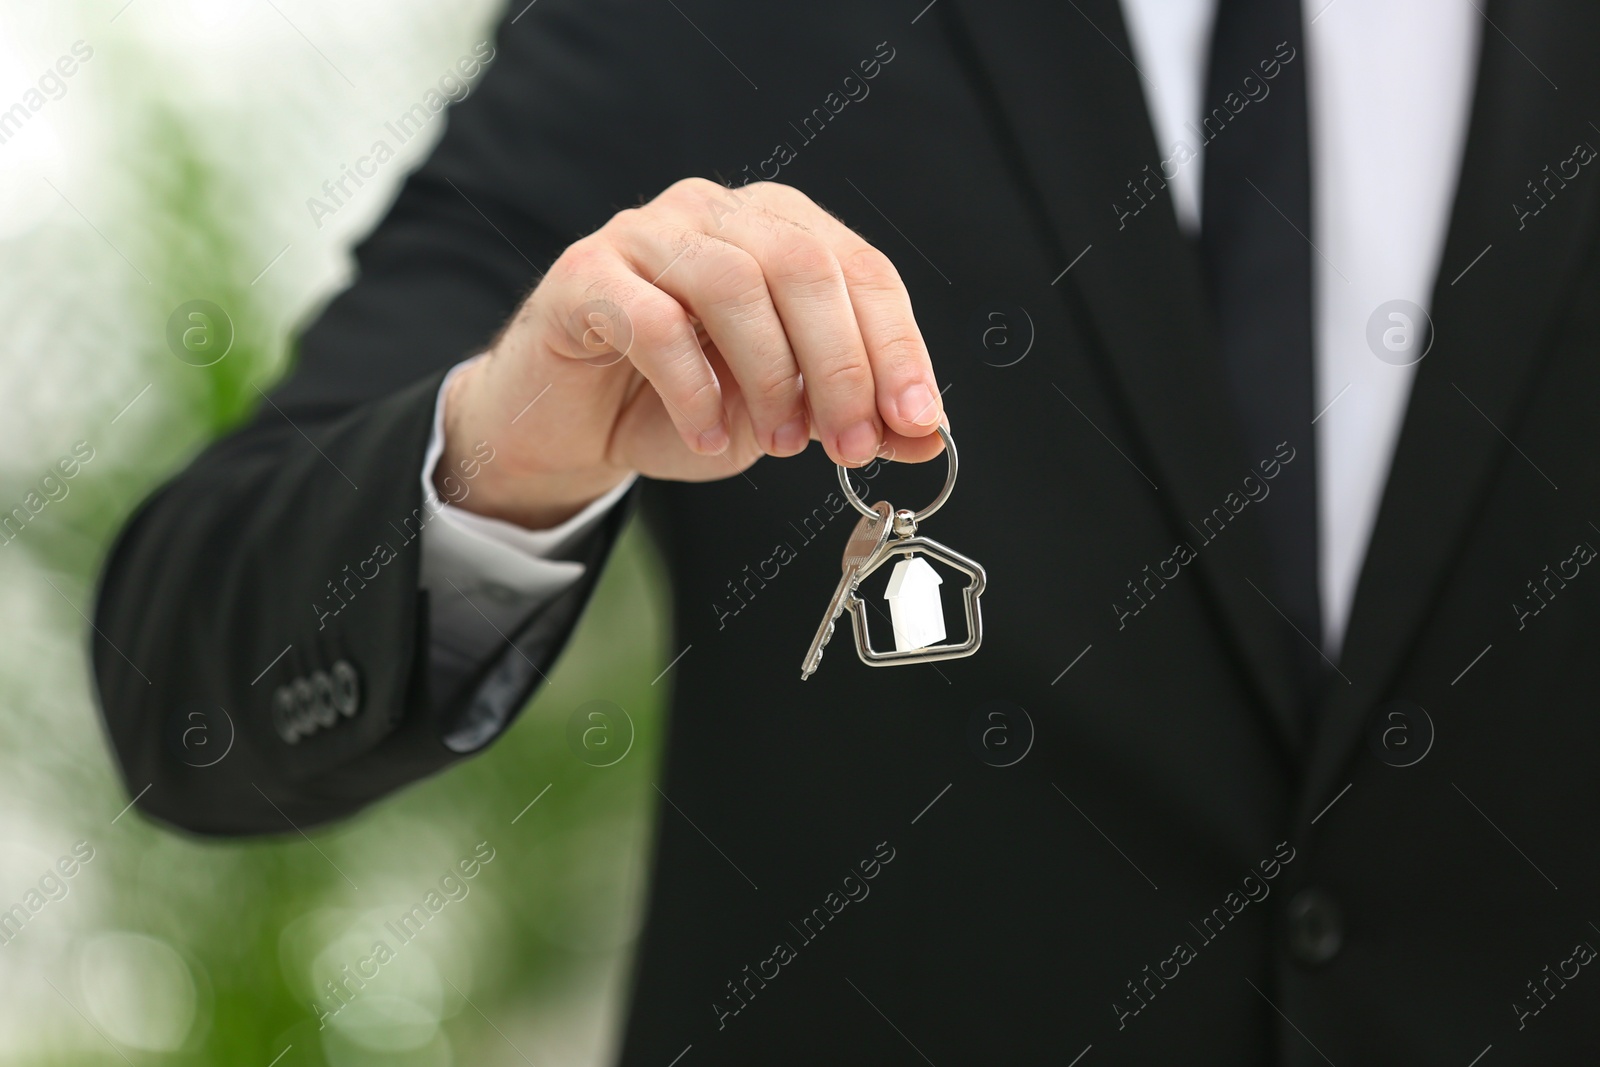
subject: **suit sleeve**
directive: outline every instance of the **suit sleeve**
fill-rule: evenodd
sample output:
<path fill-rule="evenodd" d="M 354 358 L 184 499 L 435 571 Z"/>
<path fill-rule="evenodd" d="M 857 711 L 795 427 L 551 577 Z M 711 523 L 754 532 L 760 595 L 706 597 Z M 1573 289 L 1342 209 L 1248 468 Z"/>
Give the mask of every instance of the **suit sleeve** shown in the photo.
<path fill-rule="evenodd" d="M 533 614 L 452 693 L 429 691 L 429 603 L 419 584 L 421 533 L 435 519 L 419 485 L 439 385 L 448 368 L 484 346 L 567 243 L 681 176 L 679 119 L 652 82 L 651 59 L 686 43 L 669 5 L 554 0 L 471 51 L 484 72 L 468 98 L 449 110 L 449 127 L 429 162 L 408 179 L 386 219 L 357 250 L 357 278 L 301 336 L 296 369 L 245 425 L 212 445 L 143 504 L 124 529 L 103 568 L 91 652 L 105 724 L 127 787 L 145 813 L 182 829 L 215 834 L 286 832 L 335 819 L 460 758 L 465 736 L 487 744 L 527 700 L 570 633 L 629 507 L 619 506 L 573 554 L 587 566 L 584 579 Z"/>

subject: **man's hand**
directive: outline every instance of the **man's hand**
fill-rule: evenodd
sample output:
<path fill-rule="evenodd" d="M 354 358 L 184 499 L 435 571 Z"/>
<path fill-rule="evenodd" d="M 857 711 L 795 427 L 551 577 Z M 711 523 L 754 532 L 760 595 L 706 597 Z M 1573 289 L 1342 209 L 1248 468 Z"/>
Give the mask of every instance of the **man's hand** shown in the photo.
<path fill-rule="evenodd" d="M 794 456 L 816 438 L 834 461 L 859 466 L 881 455 L 915 463 L 932 459 L 942 448 L 935 430 L 943 416 L 938 386 L 904 286 L 888 258 L 794 188 L 765 182 L 731 190 L 701 178 L 679 181 L 645 206 L 620 212 L 598 231 L 567 248 L 499 337 L 487 358 L 456 377 L 446 398 L 444 473 L 483 440 L 496 450 L 460 506 L 536 529 L 558 524 L 635 471 L 657 478 L 696 481 L 735 476 L 764 454 Z"/>

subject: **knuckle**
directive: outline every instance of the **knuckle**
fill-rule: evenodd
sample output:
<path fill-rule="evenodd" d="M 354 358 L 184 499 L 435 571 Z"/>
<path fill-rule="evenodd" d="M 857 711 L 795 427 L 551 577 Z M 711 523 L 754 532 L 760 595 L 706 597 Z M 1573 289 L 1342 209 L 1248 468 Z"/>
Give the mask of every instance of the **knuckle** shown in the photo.
<path fill-rule="evenodd" d="M 647 350 L 657 352 L 671 348 L 681 340 L 687 325 L 687 320 L 681 308 L 669 299 L 646 299 L 634 302 L 628 310 L 634 334 Z"/>
<path fill-rule="evenodd" d="M 803 192 L 792 185 L 773 181 L 752 182 L 750 187 L 766 202 L 792 208 L 813 206 L 811 199 Z"/>
<path fill-rule="evenodd" d="M 671 199 L 675 201 L 682 201 L 692 199 L 702 199 L 707 195 L 723 191 L 723 187 L 707 179 L 700 177 L 689 177 L 678 180 L 668 187 L 657 199 Z"/>
<path fill-rule="evenodd" d="M 888 256 L 872 245 L 863 244 L 847 254 L 841 261 L 841 266 L 848 280 L 854 285 L 880 290 L 898 291 L 904 287 L 896 268 Z"/>
<path fill-rule="evenodd" d="M 650 205 L 623 208 L 611 216 L 601 228 L 584 239 L 600 243 L 609 242 L 621 233 L 638 227 L 649 217 Z"/>
<path fill-rule="evenodd" d="M 767 295 L 764 275 L 757 261 L 744 250 L 725 244 L 722 250 L 708 266 L 703 283 L 706 297 L 712 306 L 725 310 L 731 310 L 764 301 Z"/>
<path fill-rule="evenodd" d="M 786 409 L 799 406 L 803 392 L 800 377 L 787 360 L 764 362 L 762 369 L 753 378 L 753 400 L 769 409 Z"/>
<path fill-rule="evenodd" d="M 656 199 L 662 206 L 680 218 L 703 219 L 718 213 L 718 204 L 723 214 L 733 210 L 733 206 L 725 205 L 732 190 L 706 178 L 684 178 L 674 182 Z"/>
<path fill-rule="evenodd" d="M 677 402 L 684 411 L 697 414 L 703 418 L 720 412 L 721 402 L 721 388 L 715 377 L 707 373 L 701 373 L 699 368 L 704 366 L 698 360 L 691 362 L 690 354 L 683 354 L 676 362 L 683 373 L 692 376 L 692 380 L 685 382 Z"/>
<path fill-rule="evenodd" d="M 558 273 L 580 282 L 589 282 L 606 273 L 611 254 L 601 238 L 591 235 L 573 243 L 563 251 L 549 273 Z"/>
<path fill-rule="evenodd" d="M 822 242 L 797 234 L 779 242 L 772 256 L 772 265 L 776 274 L 787 281 L 804 286 L 829 285 L 841 278 L 840 266 L 832 253 Z"/>
<path fill-rule="evenodd" d="M 926 349 L 924 341 L 913 329 L 902 332 L 895 332 L 875 339 L 876 356 L 895 371 L 911 371 L 920 369 L 926 361 Z"/>
<path fill-rule="evenodd" d="M 870 394 L 872 383 L 872 371 L 864 358 L 854 356 L 828 360 L 816 370 L 812 379 L 815 385 L 828 392 L 851 394 Z"/>

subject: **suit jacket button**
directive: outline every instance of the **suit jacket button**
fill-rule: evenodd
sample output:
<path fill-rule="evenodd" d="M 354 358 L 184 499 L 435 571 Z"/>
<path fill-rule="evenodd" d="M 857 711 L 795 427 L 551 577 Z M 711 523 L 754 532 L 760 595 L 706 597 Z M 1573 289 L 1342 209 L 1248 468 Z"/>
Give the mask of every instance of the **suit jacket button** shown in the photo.
<path fill-rule="evenodd" d="M 1339 907 L 1330 895 L 1323 891 L 1312 888 L 1303 890 L 1294 896 L 1287 905 L 1288 950 L 1292 958 L 1304 965 L 1312 967 L 1324 965 L 1333 959 L 1341 949 L 1344 937 L 1343 920 Z"/>
<path fill-rule="evenodd" d="M 295 719 L 299 733 L 304 736 L 315 733 L 318 728 L 316 709 L 315 689 L 310 678 L 305 675 L 295 679 L 290 686 L 295 702 Z"/>
<path fill-rule="evenodd" d="M 332 679 L 326 671 L 318 670 L 311 675 L 312 696 L 311 713 L 314 722 L 320 727 L 325 729 L 335 724 L 338 714 L 334 700 L 334 687 Z"/>
<path fill-rule="evenodd" d="M 361 702 L 360 679 L 355 667 L 346 659 L 340 659 L 331 668 L 332 693 L 333 705 L 341 715 L 348 718 L 354 716 L 360 710 Z"/>
<path fill-rule="evenodd" d="M 282 685 L 275 690 L 272 699 L 272 708 L 271 717 L 274 728 L 282 740 L 287 744 L 293 745 L 297 743 L 302 733 L 301 727 L 297 719 L 297 704 L 293 689 L 288 685 Z"/>

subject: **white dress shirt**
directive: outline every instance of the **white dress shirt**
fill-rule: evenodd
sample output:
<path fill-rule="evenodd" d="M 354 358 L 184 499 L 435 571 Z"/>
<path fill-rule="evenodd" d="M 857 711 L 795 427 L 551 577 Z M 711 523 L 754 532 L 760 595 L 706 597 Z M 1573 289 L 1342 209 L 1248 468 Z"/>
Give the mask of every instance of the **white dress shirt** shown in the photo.
<path fill-rule="evenodd" d="M 1368 341 L 1368 322 L 1389 301 L 1406 300 L 1426 311 L 1438 270 L 1463 152 L 1482 18 L 1471 0 L 1308 0 L 1303 5 L 1305 75 L 1308 93 L 1311 166 L 1313 295 L 1320 592 L 1324 652 L 1336 659 L 1407 404 L 1416 367 L 1378 358 Z M 1202 101 L 1216 0 L 1123 0 L 1122 4 L 1163 160 L 1178 141 L 1194 146 L 1187 127 L 1221 101 Z M 1181 226 L 1192 234 L 1199 229 L 1203 153 L 1169 181 Z M 1398 324 L 1383 313 L 1379 335 Z M 1251 106 L 1271 107 L 1271 95 Z"/>
<path fill-rule="evenodd" d="M 433 429 L 425 455 L 421 479 L 424 506 L 436 517 L 422 528 L 420 586 L 429 593 L 432 664 L 452 674 L 470 672 L 507 639 L 531 613 L 563 592 L 584 575 L 584 564 L 558 558 L 584 537 L 627 492 L 635 479 L 631 476 L 564 523 L 547 530 L 530 530 L 506 521 L 484 517 L 439 499 L 433 477 L 444 447 L 443 419 L 446 393 L 453 378 L 474 360 L 457 365 L 445 378 L 436 396 Z M 470 499 L 471 480 L 457 477 L 468 493 L 457 502 Z"/>
<path fill-rule="evenodd" d="M 1427 309 L 1441 256 L 1462 157 L 1482 19 L 1471 0 L 1307 0 L 1303 7 L 1305 68 L 1310 122 L 1313 276 L 1320 589 L 1325 653 L 1337 656 L 1410 391 L 1416 364 L 1378 356 L 1369 343 L 1369 321 L 1379 315 L 1379 334 L 1400 322 L 1378 311 L 1396 299 Z M 480 662 L 518 621 L 581 578 L 583 565 L 553 558 L 586 533 L 626 493 L 632 478 L 556 529 L 535 532 L 439 503 L 431 480 L 442 446 L 443 388 L 422 476 L 424 496 L 440 518 L 422 532 L 422 587 L 430 592 L 435 652 Z M 1189 127 L 1219 101 L 1202 101 L 1216 0 L 1121 0 L 1162 160 L 1181 142 L 1195 147 Z M 1169 181 L 1180 226 L 1191 235 L 1199 232 L 1203 151 Z"/>

